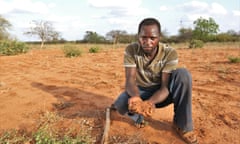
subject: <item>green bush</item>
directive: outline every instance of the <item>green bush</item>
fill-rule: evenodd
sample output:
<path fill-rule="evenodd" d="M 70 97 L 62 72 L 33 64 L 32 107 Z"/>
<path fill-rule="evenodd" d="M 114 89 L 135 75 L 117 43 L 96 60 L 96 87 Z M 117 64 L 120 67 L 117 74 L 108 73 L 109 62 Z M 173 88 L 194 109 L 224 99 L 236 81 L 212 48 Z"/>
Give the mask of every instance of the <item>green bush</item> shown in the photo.
<path fill-rule="evenodd" d="M 100 50 L 100 48 L 96 46 L 97 47 L 91 47 L 89 50 L 90 53 L 98 53 Z"/>
<path fill-rule="evenodd" d="M 71 45 L 65 45 L 63 49 L 63 51 L 65 55 L 65 57 L 71 57 L 69 58 L 73 57 L 76 57 L 81 56 L 82 52 L 83 51 L 75 46 Z"/>
<path fill-rule="evenodd" d="M 202 40 L 198 40 L 194 39 L 195 40 L 191 40 L 189 46 L 189 48 L 202 48 L 204 46 L 204 42 Z"/>
<path fill-rule="evenodd" d="M 240 57 L 234 57 L 231 56 L 229 57 L 228 58 L 231 63 L 239 63 L 240 61 Z"/>
<path fill-rule="evenodd" d="M 0 42 L 0 55 L 15 55 L 23 53 L 26 53 L 29 49 L 26 45 L 25 43 L 16 41 L 4 41 Z"/>

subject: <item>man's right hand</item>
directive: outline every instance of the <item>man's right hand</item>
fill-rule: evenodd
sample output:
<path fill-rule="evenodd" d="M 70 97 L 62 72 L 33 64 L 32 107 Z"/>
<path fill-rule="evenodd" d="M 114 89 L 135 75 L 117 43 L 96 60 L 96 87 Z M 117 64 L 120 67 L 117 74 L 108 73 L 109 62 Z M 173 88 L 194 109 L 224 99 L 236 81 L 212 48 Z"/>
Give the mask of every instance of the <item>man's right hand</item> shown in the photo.
<path fill-rule="evenodd" d="M 130 105 L 138 101 L 142 101 L 143 100 L 139 97 L 141 96 L 132 96 L 134 97 L 130 97 L 128 101 L 129 106 Z"/>

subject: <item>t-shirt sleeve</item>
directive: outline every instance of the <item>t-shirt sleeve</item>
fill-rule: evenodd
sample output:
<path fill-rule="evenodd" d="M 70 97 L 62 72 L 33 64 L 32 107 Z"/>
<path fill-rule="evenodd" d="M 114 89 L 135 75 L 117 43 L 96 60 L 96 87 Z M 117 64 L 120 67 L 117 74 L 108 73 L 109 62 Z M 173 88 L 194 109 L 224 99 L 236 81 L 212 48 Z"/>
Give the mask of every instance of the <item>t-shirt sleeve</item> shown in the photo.
<path fill-rule="evenodd" d="M 178 55 L 175 49 L 169 48 L 168 52 L 167 52 L 165 65 L 162 72 L 170 73 L 177 68 L 178 62 Z"/>
<path fill-rule="evenodd" d="M 136 63 L 134 57 L 134 47 L 131 45 L 130 45 L 125 49 L 124 56 L 124 67 L 136 67 Z"/>

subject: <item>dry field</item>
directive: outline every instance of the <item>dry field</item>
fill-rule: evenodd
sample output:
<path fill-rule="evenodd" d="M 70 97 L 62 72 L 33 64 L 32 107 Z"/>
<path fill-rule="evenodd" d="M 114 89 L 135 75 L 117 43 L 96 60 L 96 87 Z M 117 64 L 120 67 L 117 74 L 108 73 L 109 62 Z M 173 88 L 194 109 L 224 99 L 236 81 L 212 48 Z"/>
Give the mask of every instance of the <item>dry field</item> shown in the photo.
<path fill-rule="evenodd" d="M 81 57 L 73 58 L 66 58 L 61 49 L 62 45 L 55 45 L 42 50 L 35 48 L 25 54 L 14 56 L 0 56 L 0 131 L 2 132 L 11 129 L 16 129 L 29 132 L 34 131 L 41 115 L 48 112 L 53 112 L 62 117 L 62 123 L 57 127 L 73 127 L 81 129 L 81 125 L 70 125 L 74 121 L 80 121 L 84 120 L 84 125 L 90 128 L 92 137 L 99 143 L 103 132 L 105 121 L 105 108 L 111 105 L 116 98 L 124 89 L 124 69 L 122 65 L 124 47 L 116 48 L 102 48 L 99 53 L 88 53 L 87 50 L 83 53 Z M 209 44 L 200 49 L 185 49 L 186 46 L 172 46 L 177 48 L 180 60 L 179 67 L 185 67 L 191 72 L 193 79 L 193 112 L 194 126 L 199 138 L 200 143 L 205 144 L 240 144 L 240 63 L 230 63 L 227 57 L 232 56 L 240 57 L 240 43 L 237 44 Z M 148 119 L 149 125 L 142 129 L 136 129 L 131 121 L 115 112 L 111 112 L 111 127 L 109 133 L 109 139 L 110 143 L 134 143 L 167 144 L 184 144 L 171 127 L 173 112 L 173 106 L 169 105 L 168 107 L 156 110 L 152 119 Z M 85 49 L 89 48 L 86 44 Z"/>

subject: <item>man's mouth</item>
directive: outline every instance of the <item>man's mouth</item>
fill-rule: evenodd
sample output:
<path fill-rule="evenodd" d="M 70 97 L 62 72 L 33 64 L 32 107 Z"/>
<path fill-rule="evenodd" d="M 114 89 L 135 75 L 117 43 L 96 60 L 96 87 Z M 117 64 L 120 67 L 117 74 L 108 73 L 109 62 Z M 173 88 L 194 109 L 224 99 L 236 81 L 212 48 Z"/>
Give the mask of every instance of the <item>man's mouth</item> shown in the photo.
<path fill-rule="evenodd" d="M 143 49 L 148 50 L 152 49 L 152 47 L 143 47 Z"/>

